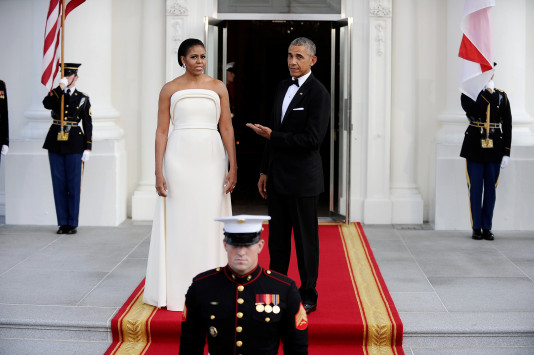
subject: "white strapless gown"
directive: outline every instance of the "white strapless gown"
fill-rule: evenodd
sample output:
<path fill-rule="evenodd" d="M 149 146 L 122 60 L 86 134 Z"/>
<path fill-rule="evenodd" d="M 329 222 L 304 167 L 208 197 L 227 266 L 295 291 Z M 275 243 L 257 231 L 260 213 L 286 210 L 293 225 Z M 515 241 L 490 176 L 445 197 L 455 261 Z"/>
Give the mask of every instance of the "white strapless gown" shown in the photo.
<path fill-rule="evenodd" d="M 232 215 L 230 195 L 224 193 L 224 180 L 227 173 L 227 156 L 217 126 L 220 115 L 220 99 L 216 92 L 203 89 L 188 89 L 176 92 L 171 96 L 170 115 L 173 129 L 169 136 L 164 157 L 164 174 L 167 182 L 168 194 L 166 198 L 158 197 L 153 221 L 143 301 L 158 308 L 165 307 L 172 311 L 182 311 L 185 303 L 185 295 L 193 277 L 201 272 L 227 264 L 227 258 L 223 245 L 223 223 L 213 221 L 216 217 Z"/>

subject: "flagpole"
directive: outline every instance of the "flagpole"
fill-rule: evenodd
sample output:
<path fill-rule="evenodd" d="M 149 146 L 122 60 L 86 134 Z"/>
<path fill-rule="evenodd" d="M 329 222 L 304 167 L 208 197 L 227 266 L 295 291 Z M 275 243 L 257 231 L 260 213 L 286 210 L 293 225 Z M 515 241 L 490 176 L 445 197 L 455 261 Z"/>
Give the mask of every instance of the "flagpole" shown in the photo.
<path fill-rule="evenodd" d="M 65 77 L 64 76 L 64 42 L 65 20 L 65 0 L 60 0 L 61 2 L 62 7 L 61 14 L 61 78 Z M 60 116 L 60 133 L 63 137 L 65 123 L 64 122 L 64 93 L 61 97 Z"/>

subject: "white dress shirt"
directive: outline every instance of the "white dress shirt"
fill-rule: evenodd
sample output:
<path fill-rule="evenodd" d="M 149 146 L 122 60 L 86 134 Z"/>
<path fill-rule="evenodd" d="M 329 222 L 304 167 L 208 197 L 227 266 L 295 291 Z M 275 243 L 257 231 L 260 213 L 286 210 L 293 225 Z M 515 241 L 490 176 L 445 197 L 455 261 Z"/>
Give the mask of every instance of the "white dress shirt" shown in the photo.
<path fill-rule="evenodd" d="M 296 79 L 294 77 L 293 80 L 298 80 L 298 82 L 299 86 L 294 85 L 290 85 L 286 93 L 283 101 L 282 108 L 281 122 L 283 121 L 285 114 L 290 103 L 293 98 L 297 92 L 298 90 L 304 83 L 311 74 L 311 69 L 308 73 Z"/>

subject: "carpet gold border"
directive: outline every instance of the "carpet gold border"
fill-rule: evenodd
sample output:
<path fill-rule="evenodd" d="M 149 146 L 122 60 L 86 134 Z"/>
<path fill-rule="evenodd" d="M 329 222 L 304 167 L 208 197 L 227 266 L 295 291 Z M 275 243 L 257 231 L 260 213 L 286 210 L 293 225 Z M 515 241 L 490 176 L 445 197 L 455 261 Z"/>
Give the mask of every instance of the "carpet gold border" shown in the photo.
<path fill-rule="evenodd" d="M 384 293 L 378 280 L 376 272 L 370 258 L 369 253 L 365 244 L 362 240 L 363 237 L 355 224 L 343 224 L 339 227 L 347 258 L 347 262 L 355 291 L 356 296 L 365 325 L 364 340 L 363 350 L 365 354 L 373 355 L 376 354 L 396 354 L 395 347 L 391 345 L 393 340 L 392 331 L 397 327 L 392 320 L 391 311 L 384 297 Z"/>
<path fill-rule="evenodd" d="M 121 319 L 121 327 L 119 347 L 111 354 L 143 354 L 148 348 L 149 342 L 149 338 L 147 330 L 147 326 L 149 326 L 149 322 L 157 311 L 156 307 L 148 305 L 142 302 L 142 295 L 144 291 L 144 286 L 136 297 L 131 306 Z"/>

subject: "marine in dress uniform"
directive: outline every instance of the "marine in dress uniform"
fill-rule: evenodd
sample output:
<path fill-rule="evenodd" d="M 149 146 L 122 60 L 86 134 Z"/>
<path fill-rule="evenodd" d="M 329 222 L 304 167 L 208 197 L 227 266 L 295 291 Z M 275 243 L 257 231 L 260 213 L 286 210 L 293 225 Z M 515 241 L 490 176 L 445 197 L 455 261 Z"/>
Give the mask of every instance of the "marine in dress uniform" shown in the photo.
<path fill-rule="evenodd" d="M 493 214 L 496 198 L 496 189 L 499 179 L 500 169 L 507 166 L 511 150 L 512 130 L 512 120 L 510 103 L 505 92 L 498 89 L 493 89 L 493 83 L 491 80 L 484 90 L 480 92 L 475 102 L 465 94 L 461 94 L 461 103 L 470 124 L 466 130 L 460 155 L 466 159 L 467 173 L 467 180 L 469 192 L 471 219 L 473 232 L 472 238 L 476 240 L 484 239 L 493 240 L 495 235 L 491 232 Z"/>
<path fill-rule="evenodd" d="M 46 137 L 43 148 L 48 150 L 52 179 L 57 219 L 59 227 L 57 234 L 73 234 L 77 232 L 80 198 L 81 182 L 83 170 L 83 163 L 88 160 L 92 146 L 92 128 L 91 107 L 89 96 L 79 91 L 75 87 L 78 69 L 81 64 L 75 63 L 65 63 L 64 72 L 65 77 L 60 80 L 60 85 L 54 89 L 43 99 L 44 108 L 51 110 L 53 122 Z M 61 100 L 64 96 L 64 126 L 61 125 Z"/>
<path fill-rule="evenodd" d="M 0 159 L 1 162 L 1 156 L 7 154 L 9 145 L 9 139 L 8 116 L 8 110 L 7 95 L 6 86 L 4 81 L 0 80 L 0 154 L 1 152 Z"/>
<path fill-rule="evenodd" d="M 294 281 L 284 275 L 265 269 L 258 265 L 257 259 L 264 243 L 260 240 L 261 222 L 271 218 L 267 216 L 253 216 L 242 215 L 216 219 L 225 222 L 225 246 L 229 260 L 227 266 L 207 271 L 195 277 L 187 293 L 181 328 L 180 351 L 181 355 L 202 354 L 207 339 L 210 355 L 232 354 L 269 355 L 278 354 L 279 345 L 281 340 L 285 354 L 308 354 L 308 324 L 306 312 L 302 305 L 299 292 Z"/>

